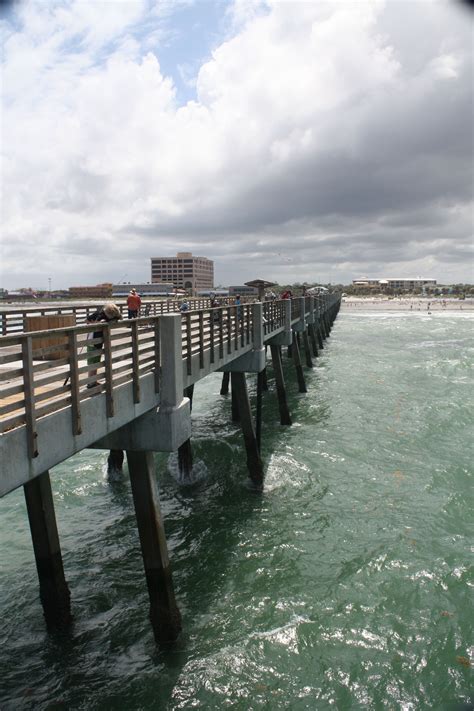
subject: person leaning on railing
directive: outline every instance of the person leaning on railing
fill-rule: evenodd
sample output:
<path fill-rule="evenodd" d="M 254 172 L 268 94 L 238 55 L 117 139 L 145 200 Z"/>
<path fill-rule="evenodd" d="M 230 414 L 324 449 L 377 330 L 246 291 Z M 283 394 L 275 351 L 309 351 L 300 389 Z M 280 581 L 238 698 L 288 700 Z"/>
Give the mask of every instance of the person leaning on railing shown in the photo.
<path fill-rule="evenodd" d="M 106 303 L 104 307 L 87 316 L 87 323 L 104 322 L 113 322 L 121 319 L 121 314 L 119 308 L 113 303 Z M 103 347 L 103 331 L 101 329 L 96 331 L 88 333 L 87 340 L 100 339 L 97 343 L 92 343 L 87 345 L 87 350 L 88 354 L 94 353 L 94 355 L 88 355 L 87 360 L 88 367 L 100 363 L 101 357 L 101 353 L 95 351 L 101 351 Z M 97 367 L 89 369 L 88 373 L 88 377 L 93 377 L 97 375 Z M 93 388 L 97 386 L 97 381 L 88 383 L 87 388 Z"/>

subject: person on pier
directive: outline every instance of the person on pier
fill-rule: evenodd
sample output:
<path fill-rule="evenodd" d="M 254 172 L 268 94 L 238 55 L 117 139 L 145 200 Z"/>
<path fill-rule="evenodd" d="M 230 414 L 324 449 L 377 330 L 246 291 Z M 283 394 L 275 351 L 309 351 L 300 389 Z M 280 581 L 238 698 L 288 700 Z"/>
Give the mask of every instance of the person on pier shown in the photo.
<path fill-rule="evenodd" d="M 210 308 L 212 309 L 216 309 L 220 307 L 220 305 L 219 301 L 215 295 L 212 295 L 211 298 Z M 219 323 L 219 312 L 217 311 L 213 311 L 212 317 L 212 321 L 215 325 Z"/>
<path fill-rule="evenodd" d="M 235 297 L 236 315 L 237 319 L 240 319 L 242 314 L 241 303 L 241 298 L 239 294 L 238 293 Z"/>
<path fill-rule="evenodd" d="M 88 333 L 88 340 L 101 339 L 96 343 L 92 343 L 87 345 L 88 356 L 87 361 L 88 366 L 96 366 L 95 368 L 90 368 L 88 372 L 88 377 L 92 377 L 97 376 L 97 366 L 101 359 L 101 352 L 96 352 L 102 350 L 103 346 L 103 331 L 101 329 Z M 103 308 L 87 316 L 87 323 L 108 322 L 118 321 L 122 318 L 119 308 L 113 303 L 106 303 Z M 98 385 L 97 381 L 93 381 L 87 384 L 88 389 L 94 388 Z"/>
<path fill-rule="evenodd" d="M 141 297 L 137 293 L 135 288 L 132 288 L 129 293 L 129 295 L 127 298 L 128 318 L 130 319 L 138 317 L 141 305 Z"/>

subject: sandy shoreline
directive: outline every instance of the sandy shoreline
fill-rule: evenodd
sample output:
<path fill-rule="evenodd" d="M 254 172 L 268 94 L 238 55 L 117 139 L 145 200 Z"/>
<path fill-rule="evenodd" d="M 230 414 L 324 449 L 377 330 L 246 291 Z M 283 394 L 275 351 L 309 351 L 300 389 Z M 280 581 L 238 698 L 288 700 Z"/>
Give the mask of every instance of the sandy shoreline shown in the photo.
<path fill-rule="evenodd" d="M 395 298 L 391 299 L 380 297 L 381 298 L 361 297 L 343 297 L 342 300 L 341 308 L 348 311 L 365 310 L 380 310 L 421 312 L 448 311 L 474 311 L 474 299 L 471 298 L 463 300 L 451 299 L 445 299 Z"/>

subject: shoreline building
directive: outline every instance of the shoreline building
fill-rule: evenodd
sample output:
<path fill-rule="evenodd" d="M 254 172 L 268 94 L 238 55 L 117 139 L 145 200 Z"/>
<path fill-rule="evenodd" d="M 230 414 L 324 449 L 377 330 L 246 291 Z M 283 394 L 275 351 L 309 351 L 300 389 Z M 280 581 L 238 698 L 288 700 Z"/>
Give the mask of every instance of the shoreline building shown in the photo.
<path fill-rule="evenodd" d="M 153 284 L 148 283 L 146 284 L 137 283 L 115 284 L 112 287 L 112 296 L 119 298 L 126 298 L 129 294 L 132 287 L 136 289 L 137 293 L 143 298 L 158 297 L 170 297 L 174 296 L 174 286 L 170 283 L 159 283 L 157 282 Z"/>
<path fill-rule="evenodd" d="M 69 287 L 69 296 L 78 299 L 90 298 L 105 299 L 110 299 L 112 296 L 112 283 L 104 283 L 91 286 L 75 286 Z"/>
<path fill-rule="evenodd" d="M 387 288 L 397 290 L 412 291 L 417 288 L 422 288 L 428 286 L 436 286 L 437 282 L 436 279 L 419 277 L 415 278 L 369 278 L 366 277 L 353 280 L 352 285 L 356 287 L 367 288 Z"/>
<path fill-rule="evenodd" d="M 151 279 L 152 283 L 160 282 L 171 283 L 177 288 L 182 288 L 195 294 L 198 290 L 213 289 L 214 283 L 214 262 L 206 257 L 193 256 L 191 252 L 178 252 L 176 257 L 155 257 L 151 258 Z"/>

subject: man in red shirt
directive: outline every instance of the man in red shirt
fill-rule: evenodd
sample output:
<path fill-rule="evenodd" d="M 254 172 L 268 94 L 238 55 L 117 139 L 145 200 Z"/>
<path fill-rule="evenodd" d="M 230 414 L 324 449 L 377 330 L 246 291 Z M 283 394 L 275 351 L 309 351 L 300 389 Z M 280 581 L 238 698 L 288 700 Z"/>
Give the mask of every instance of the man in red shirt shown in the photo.
<path fill-rule="evenodd" d="M 137 293 L 135 288 L 132 288 L 127 299 L 128 317 L 130 319 L 138 317 L 141 304 L 141 298 Z"/>

